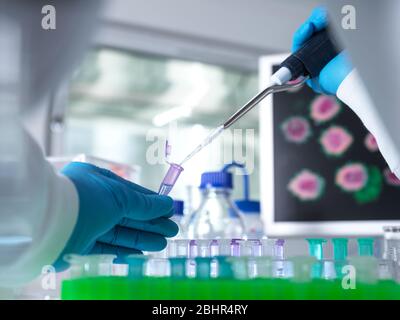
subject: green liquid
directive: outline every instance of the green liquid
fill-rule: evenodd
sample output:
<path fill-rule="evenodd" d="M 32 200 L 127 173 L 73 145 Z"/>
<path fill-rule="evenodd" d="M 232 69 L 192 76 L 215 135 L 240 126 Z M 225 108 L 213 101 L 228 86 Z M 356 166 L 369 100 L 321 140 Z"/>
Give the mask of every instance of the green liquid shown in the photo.
<path fill-rule="evenodd" d="M 212 299 L 229 300 L 233 299 L 240 300 L 252 299 L 263 300 L 280 299 L 289 300 L 308 299 L 312 300 L 319 299 L 326 300 L 347 299 L 383 299 L 400 300 L 400 285 L 390 280 L 383 280 L 374 284 L 356 283 L 356 289 L 343 290 L 340 280 L 334 280 L 314 279 L 308 282 L 297 283 L 287 279 L 253 279 L 247 280 L 223 279 L 190 279 L 156 278 L 146 277 L 137 279 L 136 278 L 112 277 L 95 277 L 65 280 L 62 285 L 62 300 L 84 300 L 88 299 L 99 300 L 109 299 L 118 300 L 141 300 L 162 299 L 180 300 L 191 299 L 195 300 Z"/>

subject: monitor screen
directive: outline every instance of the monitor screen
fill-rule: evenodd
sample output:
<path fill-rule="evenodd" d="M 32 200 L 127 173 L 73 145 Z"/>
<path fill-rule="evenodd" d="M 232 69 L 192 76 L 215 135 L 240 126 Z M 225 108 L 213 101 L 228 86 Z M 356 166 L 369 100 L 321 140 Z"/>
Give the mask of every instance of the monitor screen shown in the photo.
<path fill-rule="evenodd" d="M 273 175 L 273 193 L 266 196 L 274 205 L 262 206 L 269 208 L 273 223 L 287 222 L 292 223 L 322 223 L 324 234 L 329 232 L 327 222 L 386 221 L 400 220 L 400 181 L 390 171 L 380 152 L 374 137 L 368 131 L 355 113 L 347 106 L 335 97 L 315 93 L 307 85 L 294 91 L 275 94 L 269 98 L 269 106 L 264 106 L 262 112 L 268 112 L 272 128 L 268 132 L 273 135 L 266 140 L 270 142 L 267 148 L 273 158 L 268 164 L 274 167 L 267 172 Z M 279 64 L 272 59 L 266 68 L 266 74 L 270 74 L 277 70 Z M 335 225 L 331 225 L 332 234 L 336 234 Z M 365 233 L 377 233 L 365 229 Z M 352 233 L 349 227 L 346 233 Z"/>

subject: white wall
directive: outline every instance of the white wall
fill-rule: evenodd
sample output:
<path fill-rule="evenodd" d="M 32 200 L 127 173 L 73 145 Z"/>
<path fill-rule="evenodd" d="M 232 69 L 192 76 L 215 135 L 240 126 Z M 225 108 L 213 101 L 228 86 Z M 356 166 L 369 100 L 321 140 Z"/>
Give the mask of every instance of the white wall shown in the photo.
<path fill-rule="evenodd" d="M 113 0 L 108 2 L 105 13 L 106 19 L 168 31 L 177 33 L 235 43 L 265 50 L 284 51 L 290 49 L 290 42 L 292 33 L 309 14 L 318 1 L 314 0 Z"/>
<path fill-rule="evenodd" d="M 118 40 L 124 38 L 125 45 L 130 45 L 129 49 L 137 48 L 146 51 L 174 55 L 188 54 L 188 58 L 196 58 L 195 54 L 202 60 L 201 44 L 210 50 L 206 53 L 217 63 L 232 55 L 232 59 L 243 65 L 263 54 L 289 51 L 293 32 L 306 18 L 319 1 L 315 0 L 150 0 L 107 0 L 102 21 L 114 28 L 112 33 L 106 33 L 106 40 L 100 41 L 121 46 Z M 176 39 L 172 42 L 166 39 Z M 127 37 L 131 36 L 127 42 Z"/>

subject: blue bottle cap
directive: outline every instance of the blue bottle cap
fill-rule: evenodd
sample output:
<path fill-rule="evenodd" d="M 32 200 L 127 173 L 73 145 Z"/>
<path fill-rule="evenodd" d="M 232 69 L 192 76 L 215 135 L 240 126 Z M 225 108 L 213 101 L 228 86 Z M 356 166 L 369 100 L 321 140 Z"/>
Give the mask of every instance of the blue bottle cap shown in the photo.
<path fill-rule="evenodd" d="M 247 200 L 235 200 L 235 203 L 238 208 L 242 213 L 247 214 L 260 214 L 260 203 L 259 201 Z"/>
<path fill-rule="evenodd" d="M 180 200 L 175 200 L 173 201 L 174 215 L 183 215 L 184 213 L 184 201 Z"/>
<path fill-rule="evenodd" d="M 208 187 L 225 188 L 232 189 L 233 187 L 233 183 L 232 174 L 228 172 L 216 171 L 218 172 L 204 172 L 201 176 L 201 180 L 200 189 L 204 189 Z"/>

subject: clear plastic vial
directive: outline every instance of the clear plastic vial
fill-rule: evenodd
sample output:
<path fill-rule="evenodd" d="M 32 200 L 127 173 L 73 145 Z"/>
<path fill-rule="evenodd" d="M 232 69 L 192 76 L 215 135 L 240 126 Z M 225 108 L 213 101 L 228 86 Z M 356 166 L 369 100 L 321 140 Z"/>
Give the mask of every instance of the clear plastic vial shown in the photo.
<path fill-rule="evenodd" d="M 198 209 L 192 214 L 188 224 L 188 237 L 191 239 L 210 239 L 233 238 L 243 238 L 245 229 L 241 214 L 237 208 L 233 203 L 231 199 L 231 192 L 233 187 L 232 174 L 228 172 L 220 171 L 222 172 L 207 172 L 202 174 L 200 189 L 202 193 L 202 200 Z M 232 227 L 234 223 L 234 229 Z"/>
<path fill-rule="evenodd" d="M 383 228 L 384 232 L 384 247 L 383 258 L 389 260 L 397 262 L 399 262 L 400 258 L 400 226 L 386 226 Z"/>

